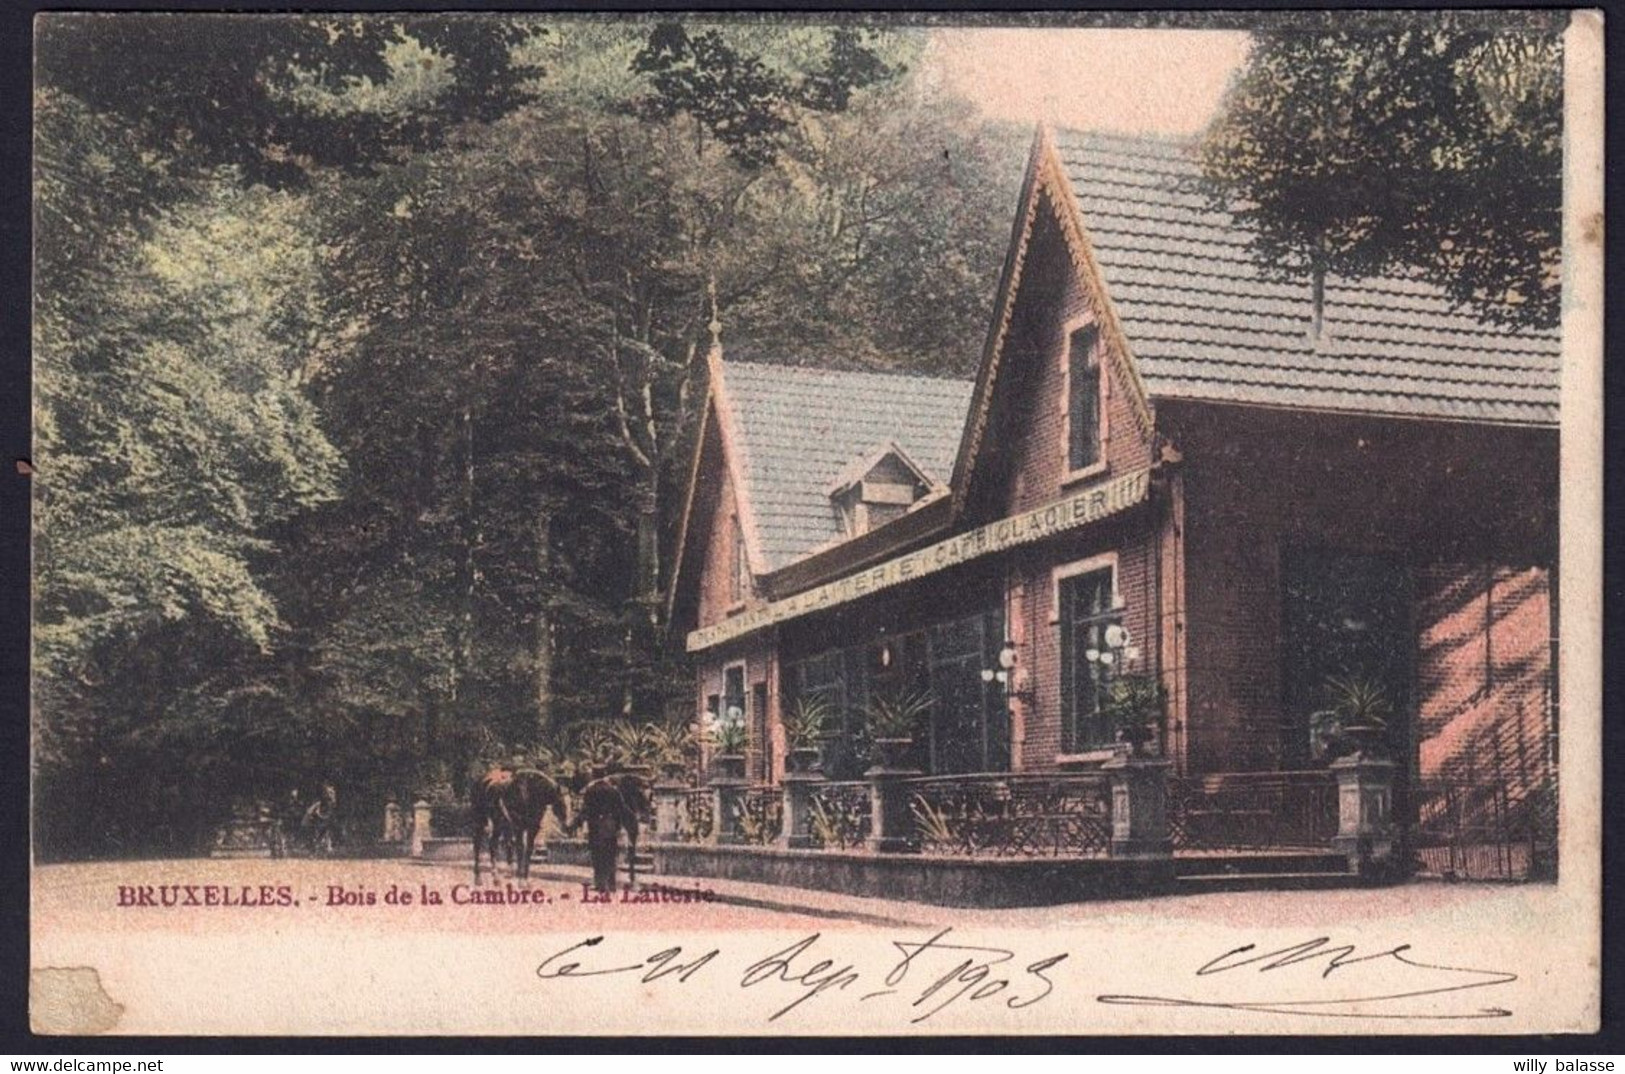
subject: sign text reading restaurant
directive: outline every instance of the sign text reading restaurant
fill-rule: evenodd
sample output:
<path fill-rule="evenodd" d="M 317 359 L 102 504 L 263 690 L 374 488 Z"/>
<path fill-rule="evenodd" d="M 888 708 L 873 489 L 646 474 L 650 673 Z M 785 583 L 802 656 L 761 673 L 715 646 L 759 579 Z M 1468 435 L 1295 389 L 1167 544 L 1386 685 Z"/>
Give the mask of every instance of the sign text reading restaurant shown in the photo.
<path fill-rule="evenodd" d="M 795 595 L 744 612 L 716 624 L 693 631 L 687 636 L 686 647 L 689 652 L 704 650 L 774 624 L 860 598 L 877 591 L 986 555 L 1048 537 L 1122 511 L 1146 499 L 1151 471 L 1142 469 L 1101 483 L 1041 507 L 981 527 Z"/>

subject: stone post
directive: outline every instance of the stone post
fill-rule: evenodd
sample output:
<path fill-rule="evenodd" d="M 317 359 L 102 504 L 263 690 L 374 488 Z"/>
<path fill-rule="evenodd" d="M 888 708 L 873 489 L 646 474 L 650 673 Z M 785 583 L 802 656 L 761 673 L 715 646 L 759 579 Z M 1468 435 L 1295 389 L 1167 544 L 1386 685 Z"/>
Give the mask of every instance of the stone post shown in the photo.
<path fill-rule="evenodd" d="M 810 827 L 813 797 L 819 784 L 825 782 L 824 774 L 817 772 L 786 772 L 782 778 L 783 796 L 783 823 L 779 841 L 779 846 L 790 849 L 810 849 L 813 845 Z"/>
<path fill-rule="evenodd" d="M 687 789 L 682 783 L 670 780 L 661 780 L 654 785 L 653 792 L 655 823 L 655 839 L 662 841 L 677 841 L 680 837 L 682 825 L 682 810 L 684 795 Z"/>
<path fill-rule="evenodd" d="M 387 844 L 397 844 L 405 840 L 404 819 L 401 808 L 395 800 L 389 799 L 384 808 L 382 835 L 382 841 Z"/>
<path fill-rule="evenodd" d="M 917 847 L 909 837 L 915 827 L 909 808 L 909 789 L 907 781 L 922 774 L 916 769 L 878 765 L 864 772 L 871 785 L 871 833 L 868 844 L 870 850 L 880 853 L 903 853 L 915 851 Z"/>
<path fill-rule="evenodd" d="M 1167 817 L 1167 778 L 1173 762 L 1160 758 L 1119 755 L 1101 765 L 1110 777 L 1112 798 L 1110 855 L 1114 858 L 1149 860 L 1172 860 L 1172 839 Z"/>
<path fill-rule="evenodd" d="M 1333 842 L 1334 848 L 1348 858 L 1350 871 L 1367 878 L 1384 876 L 1394 868 L 1394 837 L 1392 811 L 1392 789 L 1395 763 L 1358 752 L 1333 762 L 1329 766 L 1337 781 L 1339 792 L 1339 831 Z"/>
<path fill-rule="evenodd" d="M 420 798 L 413 803 L 413 823 L 411 837 L 411 855 L 415 858 L 422 858 L 424 851 L 424 842 L 432 836 L 432 817 L 431 807 L 427 801 Z"/>
<path fill-rule="evenodd" d="M 732 845 L 744 842 L 737 828 L 736 819 L 742 810 L 744 793 L 749 785 L 748 780 L 741 777 L 725 776 L 713 776 L 709 783 L 712 796 L 712 810 L 713 818 L 711 842 L 720 845 Z"/>

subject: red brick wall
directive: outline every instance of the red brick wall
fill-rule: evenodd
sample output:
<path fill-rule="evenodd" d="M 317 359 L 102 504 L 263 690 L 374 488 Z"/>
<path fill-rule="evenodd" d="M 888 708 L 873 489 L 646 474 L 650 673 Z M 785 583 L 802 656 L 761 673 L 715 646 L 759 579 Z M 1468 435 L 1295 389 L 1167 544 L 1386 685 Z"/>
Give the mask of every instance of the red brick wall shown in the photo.
<path fill-rule="evenodd" d="M 1415 619 L 1424 775 L 1448 756 L 1463 727 L 1530 704 L 1548 668 L 1543 570 L 1555 562 L 1556 432 L 1164 402 L 1159 408 L 1159 425 L 1184 455 L 1188 690 L 1188 765 L 1194 771 L 1263 769 L 1279 764 L 1282 720 L 1281 559 L 1284 548 L 1299 546 L 1391 555 L 1407 560 L 1416 584 Z M 1464 700 L 1483 683 L 1483 650 L 1471 641 L 1475 597 L 1463 565 L 1498 567 L 1495 642 L 1507 664 L 1481 700 L 1463 709 Z M 1475 605 L 1482 630 L 1483 604 Z"/>
<path fill-rule="evenodd" d="M 1118 382 L 1104 340 L 1100 344 L 1106 440 L 1104 471 L 1068 483 L 1067 356 L 1069 333 L 1089 317 L 1089 304 L 1048 206 L 1041 206 L 1000 372 L 1000 407 L 988 435 L 995 448 L 987 470 L 977 476 L 988 485 L 976 501 L 985 517 L 1013 514 L 1044 505 L 1071 491 L 1151 465 L 1153 444 L 1137 425 L 1126 385 Z M 1009 599 L 1010 635 L 1027 666 L 1018 674 L 1018 685 L 1034 687 L 1034 700 L 1014 705 L 1012 724 L 1014 766 L 1028 770 L 1053 769 L 1063 751 L 1060 630 L 1056 615 L 1056 569 L 1106 553 L 1116 555 L 1116 587 L 1123 604 L 1123 620 L 1142 652 L 1140 670 L 1153 671 L 1159 666 L 1159 588 L 1163 582 L 1156 564 L 1160 525 L 1154 510 L 1142 509 L 1123 519 L 1015 556 L 1011 562 Z"/>
<path fill-rule="evenodd" d="M 1046 206 L 1041 208 L 1000 371 L 1004 413 L 999 415 L 1001 427 L 990 431 L 988 438 L 999 442 L 1003 473 L 986 475 L 998 486 L 991 492 L 1000 514 L 1013 514 L 1043 505 L 1062 495 L 1067 468 L 1067 342 L 1069 332 L 1089 317 L 1089 303 L 1073 271 L 1069 253 Z M 1102 341 L 1099 345 L 1106 405 L 1103 409 L 1107 437 L 1105 474 L 1084 479 L 1079 486 L 1147 466 L 1152 460 L 1152 444 L 1137 426 L 1126 385 L 1117 383 Z"/>
<path fill-rule="evenodd" d="M 703 716 L 707 696 L 722 693 L 725 667 L 744 661 L 748 727 L 753 735 L 747 750 L 747 771 L 755 778 L 765 753 L 775 774 L 782 770 L 783 745 L 778 710 L 778 664 L 774 649 L 774 634 L 769 630 L 700 654 L 695 663 L 696 686 L 693 712 Z M 700 478 L 710 483 L 705 501 L 705 522 L 691 534 L 689 539 L 703 541 L 698 588 L 698 626 L 709 626 L 762 601 L 753 589 L 742 605 L 732 600 L 732 578 L 734 567 L 734 532 L 738 511 L 733 482 L 718 450 L 708 454 L 709 472 Z M 768 684 L 767 742 L 758 740 L 754 688 L 759 682 Z"/>
<path fill-rule="evenodd" d="M 1418 759 L 1421 775 L 1473 782 L 1485 780 L 1504 784 L 1518 794 L 1555 768 L 1548 713 L 1551 630 L 1549 572 L 1539 568 L 1509 568 L 1483 564 L 1436 564 L 1419 571 L 1418 600 L 1421 627 L 1418 658 L 1420 695 Z"/>
<path fill-rule="evenodd" d="M 784 743 L 779 717 L 779 666 L 773 634 L 769 631 L 706 652 L 697 663 L 694 708 L 697 717 L 703 715 L 709 695 L 723 696 L 726 668 L 743 662 L 745 668 L 746 726 L 751 736 L 746 749 L 747 772 L 753 780 L 757 778 L 765 756 L 772 781 L 782 775 Z M 756 737 L 755 686 L 759 683 L 766 683 L 768 706 L 766 723 L 768 738 L 765 742 Z"/>
<path fill-rule="evenodd" d="M 738 514 L 733 483 L 725 468 L 719 465 L 710 479 L 717 484 L 707 521 L 693 536 L 704 541 L 704 551 L 701 559 L 699 591 L 698 625 L 704 627 L 720 621 L 738 608 L 732 598 L 732 583 L 735 527 Z M 711 457 L 720 461 L 720 452 Z"/>

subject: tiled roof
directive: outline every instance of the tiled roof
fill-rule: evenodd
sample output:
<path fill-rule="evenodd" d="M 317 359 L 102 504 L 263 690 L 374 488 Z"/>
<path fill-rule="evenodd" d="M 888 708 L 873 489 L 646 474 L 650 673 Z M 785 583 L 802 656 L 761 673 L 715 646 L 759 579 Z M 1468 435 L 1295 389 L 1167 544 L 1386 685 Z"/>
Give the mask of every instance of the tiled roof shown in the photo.
<path fill-rule="evenodd" d="M 777 569 L 844 536 L 828 492 L 831 482 L 853 461 L 894 440 L 928 476 L 945 484 L 949 478 L 971 395 L 972 382 L 920 376 L 855 372 L 729 361 L 723 367 L 724 388 L 750 504 L 768 571 Z"/>
<path fill-rule="evenodd" d="M 1200 176 L 1194 142 L 1066 132 L 1056 137 L 1056 148 L 1071 180 L 1113 302 L 1151 397 L 1225 401 L 1449 419 L 1556 425 L 1560 374 L 1558 331 L 1513 331 L 1491 325 L 1452 307 L 1440 289 L 1414 278 L 1326 279 L 1322 339 L 1311 340 L 1313 305 L 1310 279 L 1281 282 L 1266 279 L 1247 248 L 1251 233 L 1226 212 L 1214 211 L 1194 185 Z"/>

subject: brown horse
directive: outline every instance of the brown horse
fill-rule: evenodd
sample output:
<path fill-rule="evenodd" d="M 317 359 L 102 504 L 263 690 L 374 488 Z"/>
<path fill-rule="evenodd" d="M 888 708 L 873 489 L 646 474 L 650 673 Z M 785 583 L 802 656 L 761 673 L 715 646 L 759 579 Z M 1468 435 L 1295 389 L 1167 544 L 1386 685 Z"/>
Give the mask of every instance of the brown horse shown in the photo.
<path fill-rule="evenodd" d="M 589 782 L 581 793 L 581 799 L 576 818 L 566 826 L 566 832 L 572 835 L 583 822 L 588 828 L 587 842 L 594 874 L 594 887 L 600 891 L 614 890 L 620 831 L 627 833 L 630 883 L 636 885 L 636 851 L 641 815 L 649 813 L 648 782 L 638 775 L 624 772 L 602 776 Z"/>
<path fill-rule="evenodd" d="M 471 792 L 473 819 L 474 881 L 479 884 L 482 843 L 490 857 L 493 876 L 496 872 L 496 849 L 499 838 L 504 832 L 510 837 L 516 855 L 515 876 L 521 879 L 528 878 L 535 844 L 545 814 L 551 809 L 563 827 L 569 823 L 568 810 L 563 792 L 556 782 L 539 770 L 522 768 L 516 771 L 494 770 L 475 782 Z"/>

